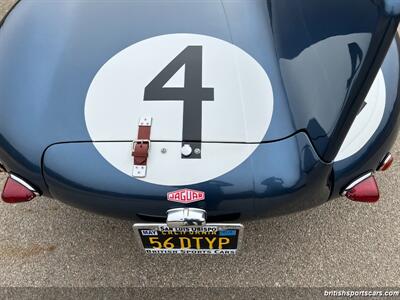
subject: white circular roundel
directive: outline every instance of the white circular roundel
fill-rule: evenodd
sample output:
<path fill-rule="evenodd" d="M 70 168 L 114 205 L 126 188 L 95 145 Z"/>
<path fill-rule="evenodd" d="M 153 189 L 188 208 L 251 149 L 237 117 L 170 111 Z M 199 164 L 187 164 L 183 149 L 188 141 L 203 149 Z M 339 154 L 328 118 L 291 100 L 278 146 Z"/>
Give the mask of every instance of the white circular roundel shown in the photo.
<path fill-rule="evenodd" d="M 334 161 L 339 161 L 347 158 L 358 152 L 371 138 L 379 126 L 381 122 L 384 113 L 386 98 L 386 90 L 384 77 L 382 71 L 380 70 L 364 101 L 364 103 L 359 113 L 355 119 Z"/>
<path fill-rule="evenodd" d="M 246 160 L 254 151 L 265 135 L 271 121 L 273 109 L 273 93 L 271 83 L 266 72 L 255 59 L 238 47 L 228 42 L 208 36 L 193 34 L 168 34 L 147 39 L 130 46 L 117 54 L 102 66 L 91 83 L 85 103 L 85 118 L 87 128 L 95 147 L 108 162 L 121 171 L 131 176 L 133 175 L 132 145 L 128 141 L 136 140 L 139 119 L 149 115 L 152 119 L 151 134 L 151 143 L 147 166 L 147 175 L 139 180 L 162 185 L 188 185 L 211 180 L 228 172 Z M 196 158 L 182 156 L 182 146 L 188 141 L 199 141 L 199 148 L 192 144 Z"/>

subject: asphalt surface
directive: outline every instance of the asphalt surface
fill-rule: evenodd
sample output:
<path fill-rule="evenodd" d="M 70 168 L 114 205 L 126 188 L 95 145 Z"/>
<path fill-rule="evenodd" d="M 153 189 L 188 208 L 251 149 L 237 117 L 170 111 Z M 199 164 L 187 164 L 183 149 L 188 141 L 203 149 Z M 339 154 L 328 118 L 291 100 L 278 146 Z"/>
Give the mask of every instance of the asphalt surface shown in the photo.
<path fill-rule="evenodd" d="M 8 205 L 0 202 L 0 286 L 114 287 L 199 287 L 231 287 L 235 286 L 254 287 L 330 287 L 347 286 L 379 287 L 400 286 L 400 164 L 398 161 L 390 170 L 376 176 L 382 193 L 380 202 L 372 205 L 355 203 L 341 198 L 314 209 L 282 217 L 256 221 L 245 222 L 245 233 L 241 253 L 233 257 L 199 256 L 145 256 L 134 239 L 131 222 L 101 216 L 69 207 L 55 200 L 42 197 L 26 204 Z M 13 1 L 0 0 L 0 15 L 4 14 Z M 400 138 L 391 152 L 400 159 Z M 0 175 L 0 189 L 6 177 Z"/>

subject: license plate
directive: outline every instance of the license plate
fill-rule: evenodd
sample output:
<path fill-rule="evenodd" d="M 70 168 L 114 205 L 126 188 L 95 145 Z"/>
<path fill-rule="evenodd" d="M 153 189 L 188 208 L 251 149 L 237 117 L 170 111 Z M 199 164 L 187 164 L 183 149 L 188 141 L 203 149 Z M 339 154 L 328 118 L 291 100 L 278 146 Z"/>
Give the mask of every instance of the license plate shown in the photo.
<path fill-rule="evenodd" d="M 241 224 L 209 224 L 202 226 L 188 226 L 170 227 L 165 224 L 135 224 L 133 227 L 140 242 L 146 253 L 163 254 L 236 254 L 238 250 L 242 237 L 243 227 Z"/>

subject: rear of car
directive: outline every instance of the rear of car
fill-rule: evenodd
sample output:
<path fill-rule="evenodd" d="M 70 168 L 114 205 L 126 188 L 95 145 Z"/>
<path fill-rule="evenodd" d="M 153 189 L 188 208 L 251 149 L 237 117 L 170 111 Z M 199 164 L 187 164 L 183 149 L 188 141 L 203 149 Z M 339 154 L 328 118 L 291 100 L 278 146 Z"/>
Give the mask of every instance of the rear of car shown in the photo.
<path fill-rule="evenodd" d="M 171 224 L 201 226 L 210 221 L 226 222 L 243 218 L 267 217 L 308 209 L 344 194 L 356 200 L 376 200 L 378 191 L 371 176 L 391 160 L 389 150 L 397 134 L 400 101 L 398 97 L 399 75 L 399 44 L 394 38 L 399 20 L 400 6 L 394 1 L 341 0 L 337 1 L 298 0 L 242 1 L 169 1 L 79 2 L 73 1 L 39 2 L 21 0 L 6 19 L 0 29 L 0 157 L 5 169 L 32 193 L 17 191 L 25 200 L 35 193 L 43 194 L 75 206 L 105 214 Z M 218 245 L 220 250 L 237 250 L 242 227 L 234 224 L 207 228 L 197 250 Z M 168 248 L 168 227 L 140 224 L 136 227 L 146 248 Z M 176 240 L 175 248 L 185 248 L 187 240 Z M 15 200 L 15 187 L 6 194 Z M 212 245 L 213 235 L 220 237 Z"/>

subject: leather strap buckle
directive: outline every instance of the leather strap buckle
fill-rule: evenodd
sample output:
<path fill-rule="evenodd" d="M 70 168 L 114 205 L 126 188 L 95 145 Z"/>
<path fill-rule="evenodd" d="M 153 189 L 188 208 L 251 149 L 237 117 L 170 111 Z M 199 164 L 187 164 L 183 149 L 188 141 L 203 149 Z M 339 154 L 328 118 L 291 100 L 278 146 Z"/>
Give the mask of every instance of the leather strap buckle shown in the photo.
<path fill-rule="evenodd" d="M 147 170 L 147 161 L 149 156 L 150 146 L 150 136 L 152 117 L 142 117 L 139 122 L 138 139 L 133 141 L 132 154 L 134 162 L 133 175 L 135 177 L 145 177 Z"/>

